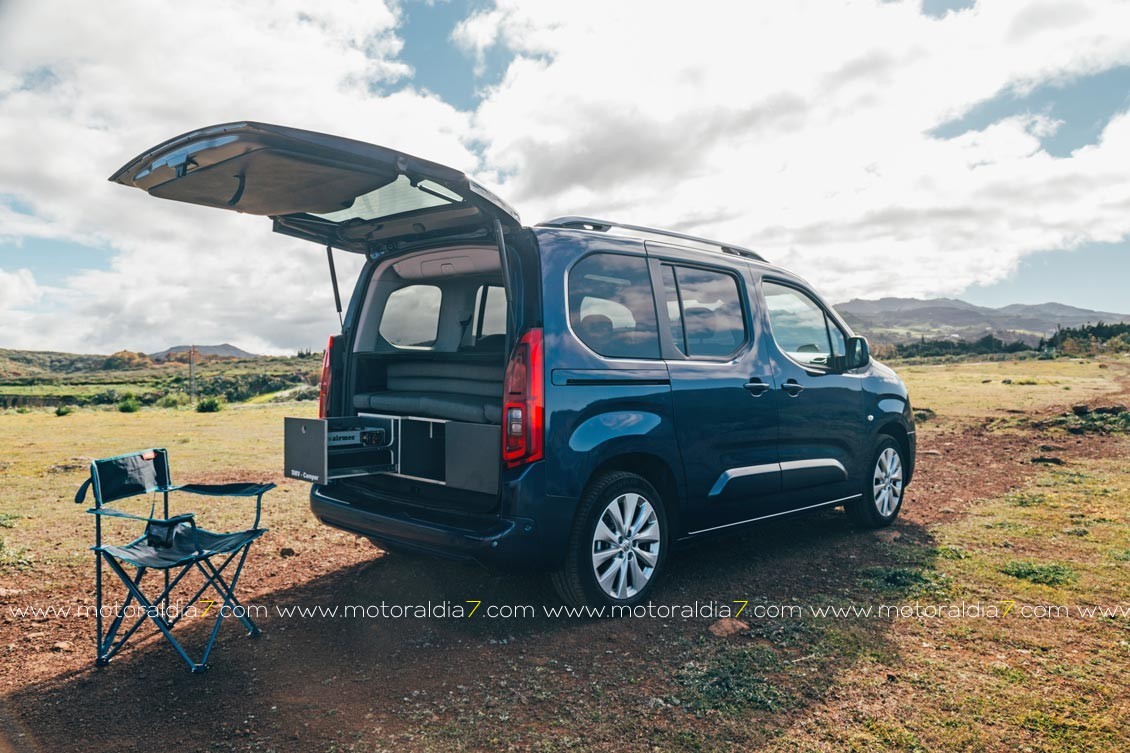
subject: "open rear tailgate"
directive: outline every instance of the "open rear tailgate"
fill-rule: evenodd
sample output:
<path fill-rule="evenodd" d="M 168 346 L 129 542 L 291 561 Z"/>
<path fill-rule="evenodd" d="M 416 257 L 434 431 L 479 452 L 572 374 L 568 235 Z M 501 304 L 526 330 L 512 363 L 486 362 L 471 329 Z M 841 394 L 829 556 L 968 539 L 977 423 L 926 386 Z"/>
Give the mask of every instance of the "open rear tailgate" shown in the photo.
<path fill-rule="evenodd" d="M 365 252 L 373 241 L 468 226 L 488 226 L 497 221 L 512 228 L 520 225 L 515 211 L 458 170 L 381 146 L 325 134 L 263 123 L 241 122 L 213 126 L 193 131 L 155 146 L 130 161 L 110 177 L 110 181 L 138 188 L 156 197 L 276 218 L 276 230 L 349 250 Z"/>

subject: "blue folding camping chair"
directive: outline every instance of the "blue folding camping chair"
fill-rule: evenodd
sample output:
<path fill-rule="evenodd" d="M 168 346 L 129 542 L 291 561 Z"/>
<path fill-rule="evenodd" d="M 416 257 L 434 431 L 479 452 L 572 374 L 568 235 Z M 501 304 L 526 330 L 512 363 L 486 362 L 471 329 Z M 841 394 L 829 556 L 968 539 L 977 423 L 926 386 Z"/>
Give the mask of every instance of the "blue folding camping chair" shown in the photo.
<path fill-rule="evenodd" d="M 193 671 L 204 672 L 224 617 L 234 613 L 252 637 L 260 632 L 234 594 L 251 544 L 268 530 L 259 526 L 262 496 L 276 484 L 235 483 L 214 485 L 196 484 L 172 486 L 166 449 L 151 449 L 91 462 L 90 477 L 79 488 L 74 502 L 83 502 L 89 489 L 93 489 L 94 507 L 86 510 L 95 516 L 95 576 L 97 647 L 96 665 L 105 666 L 148 617 Z M 208 496 L 256 497 L 255 519 L 251 529 L 219 534 L 196 526 L 194 512 L 169 517 L 169 493 L 176 491 Z M 222 600 L 200 661 L 194 661 L 171 630 L 211 588 Z M 102 518 L 106 516 L 146 522 L 144 534 L 123 546 L 102 544 Z M 103 633 L 103 564 L 119 577 L 128 591 L 123 603 L 115 610 L 109 628 Z M 131 514 L 106 506 L 112 502 L 142 495 L 159 493 L 163 499 L 163 517 L 155 517 L 156 496 L 148 517 Z M 170 596 L 182 579 L 192 570 L 203 574 L 204 582 L 187 603 L 177 605 L 175 616 L 170 617 Z M 164 571 L 163 589 L 151 600 L 142 590 L 142 581 L 149 570 Z M 128 629 L 122 630 L 123 621 L 133 604 L 139 615 Z M 235 560 L 237 564 L 229 581 L 224 578 L 225 569 Z M 137 570 L 132 577 L 121 563 L 132 565 Z"/>

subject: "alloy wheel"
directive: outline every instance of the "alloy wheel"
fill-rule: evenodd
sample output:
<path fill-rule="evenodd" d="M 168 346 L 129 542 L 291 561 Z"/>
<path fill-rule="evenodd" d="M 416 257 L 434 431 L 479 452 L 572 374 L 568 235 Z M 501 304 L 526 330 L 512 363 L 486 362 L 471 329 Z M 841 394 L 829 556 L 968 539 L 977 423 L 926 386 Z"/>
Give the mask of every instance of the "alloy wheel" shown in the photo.
<path fill-rule="evenodd" d="M 630 492 L 619 495 L 611 500 L 598 518 L 592 541 L 592 565 L 599 588 L 614 599 L 629 599 L 641 591 L 651 578 L 659 559 L 660 541 L 660 523 L 654 507 L 641 494 Z"/>
<path fill-rule="evenodd" d="M 874 502 L 877 510 L 881 516 L 885 518 L 889 517 L 897 510 L 903 491 L 903 471 L 901 459 L 897 451 L 891 447 L 886 447 L 880 454 L 876 462 L 873 478 Z"/>

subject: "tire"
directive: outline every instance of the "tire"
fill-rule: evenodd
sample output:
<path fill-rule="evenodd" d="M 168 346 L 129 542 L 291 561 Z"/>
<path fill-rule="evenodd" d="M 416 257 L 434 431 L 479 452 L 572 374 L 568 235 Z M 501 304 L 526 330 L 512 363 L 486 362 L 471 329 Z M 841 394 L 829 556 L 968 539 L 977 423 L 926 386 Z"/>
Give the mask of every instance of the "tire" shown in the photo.
<path fill-rule="evenodd" d="M 888 526 L 897 518 L 905 495 L 905 480 L 906 466 L 903 448 L 892 438 L 882 434 L 871 459 L 868 475 L 864 478 L 860 497 L 845 504 L 845 509 L 854 523 L 860 527 L 876 529 Z"/>
<path fill-rule="evenodd" d="M 669 546 L 668 521 L 662 499 L 655 488 L 644 477 L 628 472 L 612 472 L 599 477 L 587 489 L 581 501 L 563 566 L 551 574 L 551 581 L 564 602 L 573 607 L 633 606 L 646 600 L 662 574 Z M 630 519 L 624 523 L 620 521 L 625 515 Z"/>

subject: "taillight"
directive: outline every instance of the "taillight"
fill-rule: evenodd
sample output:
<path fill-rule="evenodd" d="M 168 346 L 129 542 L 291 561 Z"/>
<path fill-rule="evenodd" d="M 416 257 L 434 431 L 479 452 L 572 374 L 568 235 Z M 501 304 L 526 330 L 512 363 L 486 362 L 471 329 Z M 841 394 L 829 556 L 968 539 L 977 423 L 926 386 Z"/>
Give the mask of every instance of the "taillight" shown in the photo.
<path fill-rule="evenodd" d="M 319 397 L 318 414 L 319 418 L 327 418 L 332 375 L 332 350 L 335 338 L 331 336 L 328 340 L 324 353 L 322 367 L 321 377 L 319 387 Z"/>
<path fill-rule="evenodd" d="M 503 439 L 502 456 L 506 467 L 514 467 L 542 459 L 544 454 L 544 386 L 543 332 L 539 327 L 526 331 L 515 346 L 506 370 L 504 390 L 502 435 Z"/>

